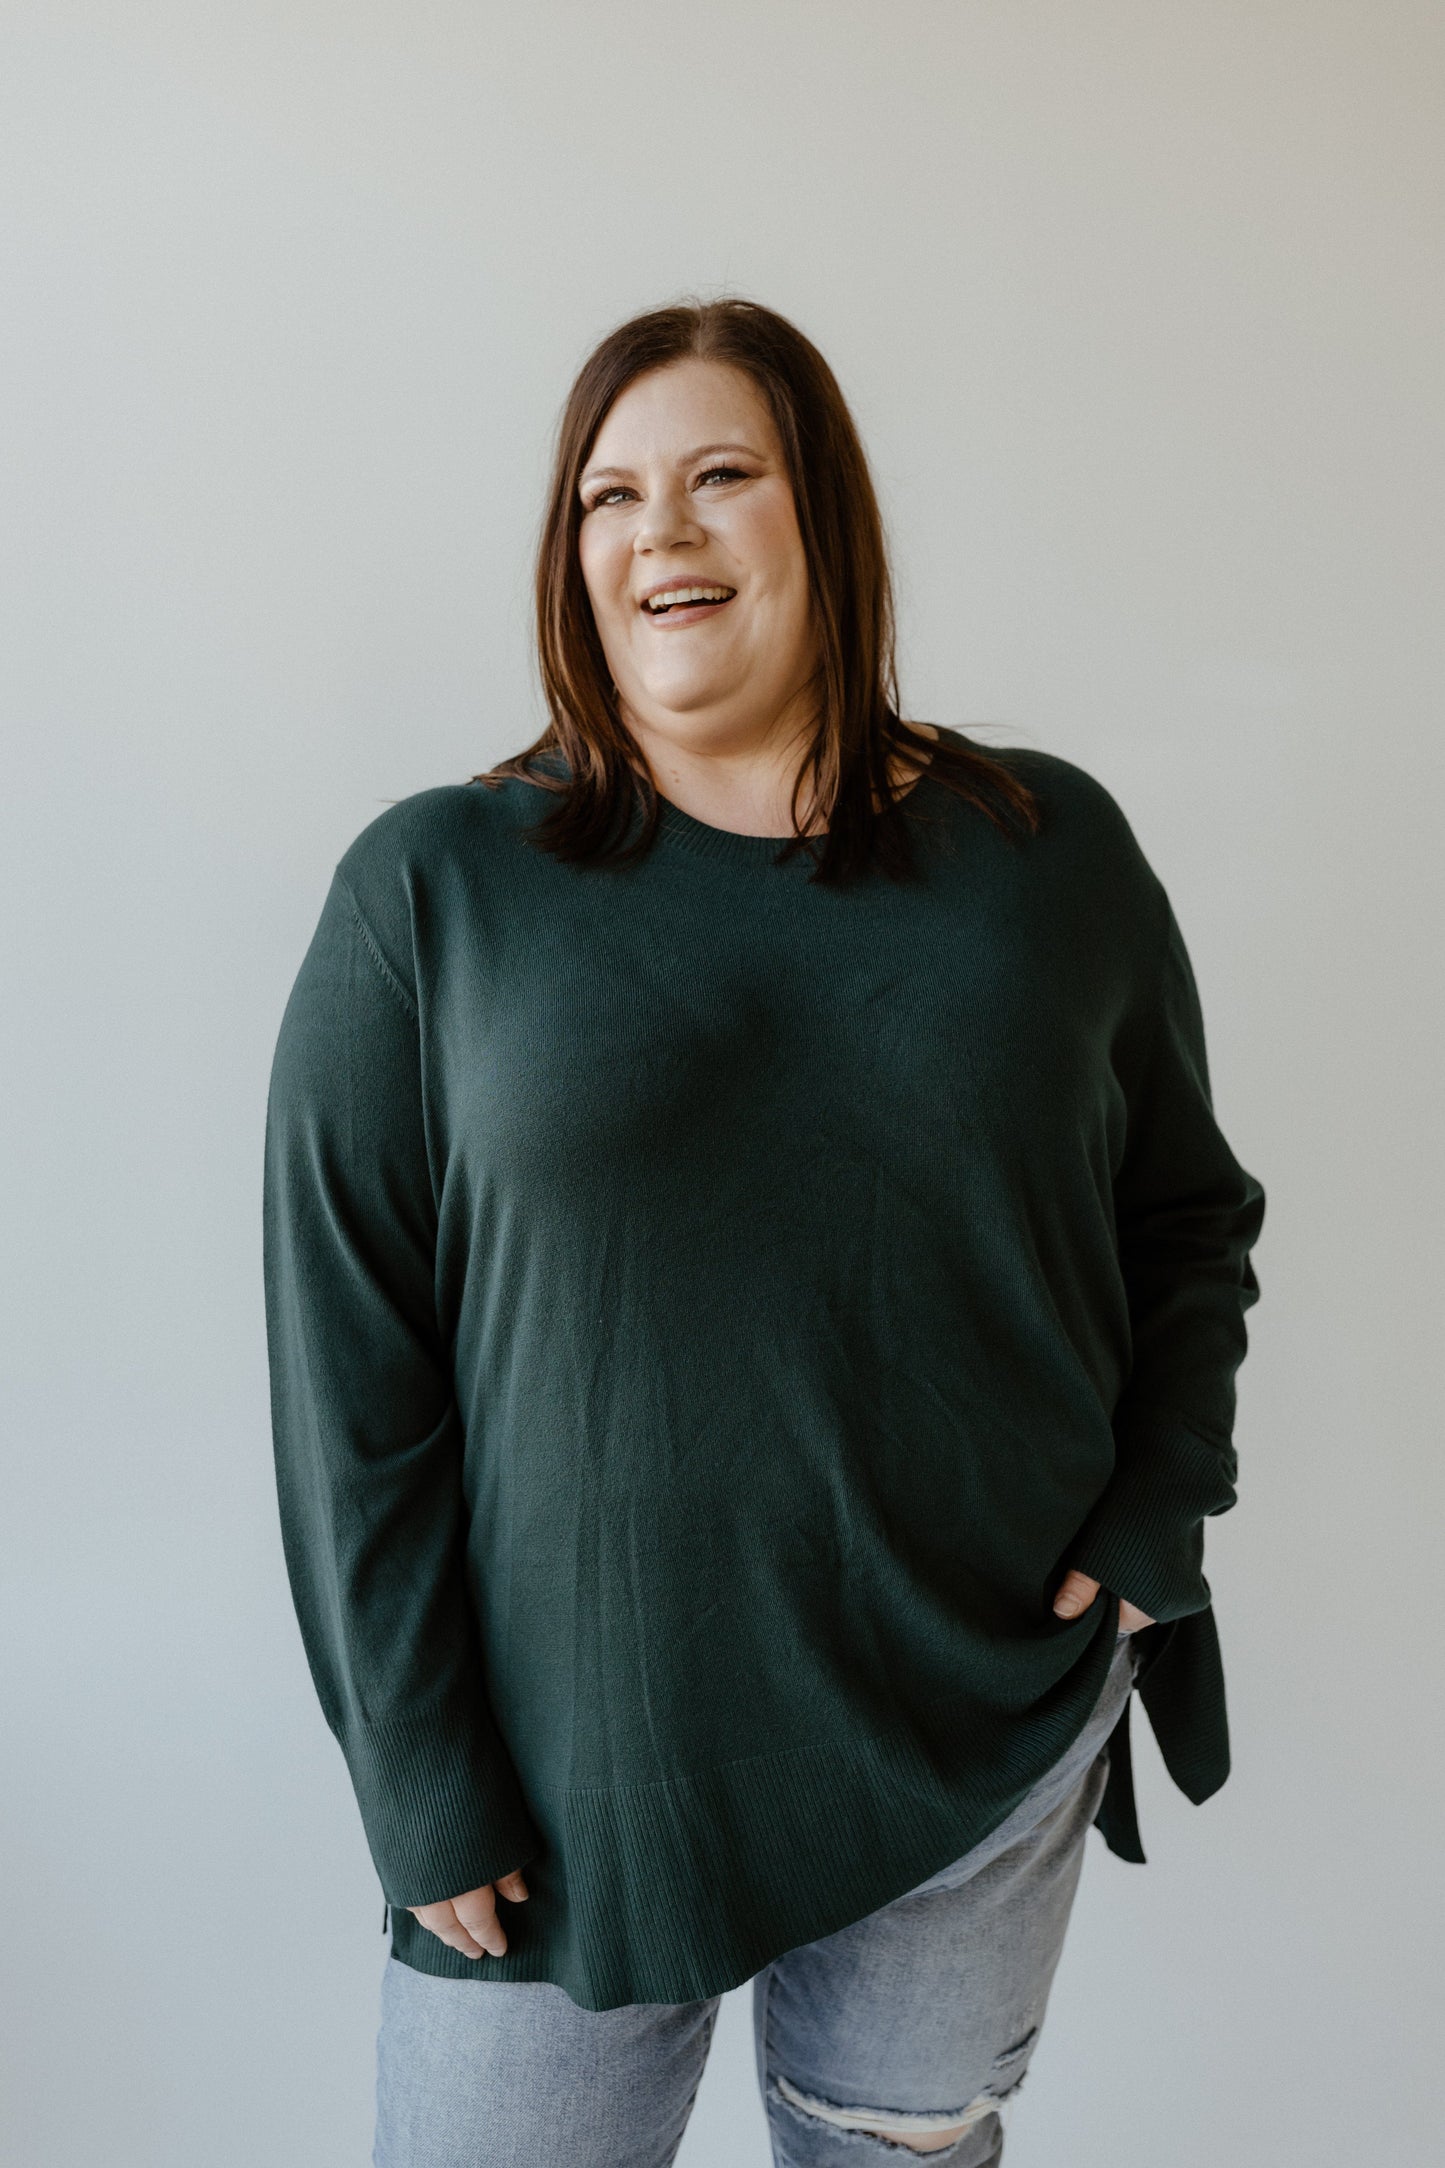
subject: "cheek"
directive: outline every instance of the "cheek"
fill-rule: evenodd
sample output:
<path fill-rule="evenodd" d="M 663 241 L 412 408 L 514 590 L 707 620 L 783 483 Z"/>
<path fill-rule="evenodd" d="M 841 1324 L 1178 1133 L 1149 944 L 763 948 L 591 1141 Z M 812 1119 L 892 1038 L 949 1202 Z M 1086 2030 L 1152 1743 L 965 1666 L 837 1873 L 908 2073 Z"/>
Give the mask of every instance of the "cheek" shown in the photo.
<path fill-rule="evenodd" d="M 770 611 L 793 622 L 806 614 L 809 604 L 809 589 L 805 557 L 791 502 L 773 506 L 759 506 L 748 522 L 748 531 L 737 536 L 738 553 L 744 562 L 751 562 L 761 574 L 760 590 Z"/>
<path fill-rule="evenodd" d="M 626 589 L 627 569 L 626 553 L 593 543 L 579 547 L 579 565 L 599 632 L 605 641 L 623 636 L 629 628 L 631 605 Z"/>

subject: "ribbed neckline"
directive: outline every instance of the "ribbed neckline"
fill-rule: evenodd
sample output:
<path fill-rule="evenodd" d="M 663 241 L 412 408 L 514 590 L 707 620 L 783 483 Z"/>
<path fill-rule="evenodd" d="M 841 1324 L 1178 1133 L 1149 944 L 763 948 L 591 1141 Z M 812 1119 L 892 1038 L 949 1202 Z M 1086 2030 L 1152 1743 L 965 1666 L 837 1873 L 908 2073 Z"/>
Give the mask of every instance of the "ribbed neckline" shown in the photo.
<path fill-rule="evenodd" d="M 755 835 L 726 830 L 701 821 L 659 794 L 657 835 L 702 856 L 760 869 L 772 867 L 783 873 L 798 868 L 811 868 L 815 860 L 812 852 L 800 845 L 789 860 L 780 861 L 778 855 L 790 838 L 786 836 Z M 917 793 L 938 789 L 929 765 L 905 795 L 902 804 L 907 807 Z M 948 727 L 939 725 L 939 741 L 953 741 L 955 735 Z M 821 844 L 825 832 L 810 840 Z"/>

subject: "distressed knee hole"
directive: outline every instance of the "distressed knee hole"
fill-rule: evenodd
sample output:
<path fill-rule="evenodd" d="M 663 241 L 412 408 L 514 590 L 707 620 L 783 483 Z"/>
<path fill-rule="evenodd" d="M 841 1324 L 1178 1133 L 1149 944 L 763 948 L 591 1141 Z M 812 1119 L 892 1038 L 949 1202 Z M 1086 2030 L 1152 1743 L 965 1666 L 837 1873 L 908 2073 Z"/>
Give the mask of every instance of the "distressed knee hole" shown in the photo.
<path fill-rule="evenodd" d="M 991 2085 L 963 2107 L 928 2113 L 883 2109 L 860 2104 L 841 2105 L 805 2093 L 780 2074 L 775 2081 L 778 2094 L 795 2112 L 851 2134 L 866 2142 L 872 2140 L 927 2156 L 951 2148 L 991 2114 L 1004 2121 L 1011 2096 L 1022 2082 L 1022 2072 L 1003 2090 Z"/>

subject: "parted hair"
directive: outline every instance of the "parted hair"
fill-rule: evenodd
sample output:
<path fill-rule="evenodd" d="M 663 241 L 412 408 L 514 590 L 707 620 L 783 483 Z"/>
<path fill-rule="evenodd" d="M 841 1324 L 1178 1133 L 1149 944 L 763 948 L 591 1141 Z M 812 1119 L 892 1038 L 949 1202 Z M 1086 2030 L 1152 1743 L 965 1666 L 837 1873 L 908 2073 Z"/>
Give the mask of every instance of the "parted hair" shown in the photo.
<path fill-rule="evenodd" d="M 618 396 L 640 376 L 692 356 L 744 371 L 765 398 L 781 442 L 806 559 L 820 655 L 815 717 L 792 796 L 793 835 L 779 845 L 784 854 L 806 847 L 818 862 L 811 879 L 839 886 L 875 866 L 897 880 L 915 873 L 908 786 L 922 767 L 1010 835 L 1041 824 L 1035 795 L 1004 764 L 973 744 L 933 740 L 900 718 L 893 592 L 882 518 L 862 441 L 834 373 L 816 346 L 783 316 L 749 299 L 731 297 L 708 301 L 692 299 L 632 317 L 602 338 L 578 371 L 560 415 L 535 567 L 535 641 L 548 724 L 532 746 L 471 779 L 494 788 L 514 774 L 556 795 L 557 802 L 528 832 L 530 842 L 567 862 L 629 862 L 650 847 L 658 817 L 657 794 L 646 763 L 623 719 L 581 571 L 579 482 L 602 425 Z M 816 807 L 827 832 L 805 837 L 797 826 L 800 797 Z"/>

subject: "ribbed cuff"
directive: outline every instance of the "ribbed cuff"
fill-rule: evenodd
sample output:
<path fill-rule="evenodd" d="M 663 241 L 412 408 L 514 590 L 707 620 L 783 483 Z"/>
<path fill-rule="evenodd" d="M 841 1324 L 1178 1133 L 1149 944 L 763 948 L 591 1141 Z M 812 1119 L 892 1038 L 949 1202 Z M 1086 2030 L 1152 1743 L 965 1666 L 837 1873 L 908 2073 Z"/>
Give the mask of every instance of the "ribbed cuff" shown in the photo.
<path fill-rule="evenodd" d="M 1066 1564 L 1089 1575 L 1112 1593 L 1139 1607 L 1158 1622 L 1202 1612 L 1211 1602 L 1211 1593 L 1203 1572 L 1204 1520 L 1235 1504 L 1236 1459 L 1232 1446 L 1212 1444 L 1176 1417 L 1140 1409 L 1116 1426 L 1116 1470 L 1068 1553 Z"/>
<path fill-rule="evenodd" d="M 543 1847 L 506 1747 L 484 1706 L 462 1711 L 444 1703 L 390 1723 L 355 1727 L 342 1742 L 373 1860 L 388 1902 L 406 1908 L 443 1901 L 490 1882 L 535 1858 Z"/>

